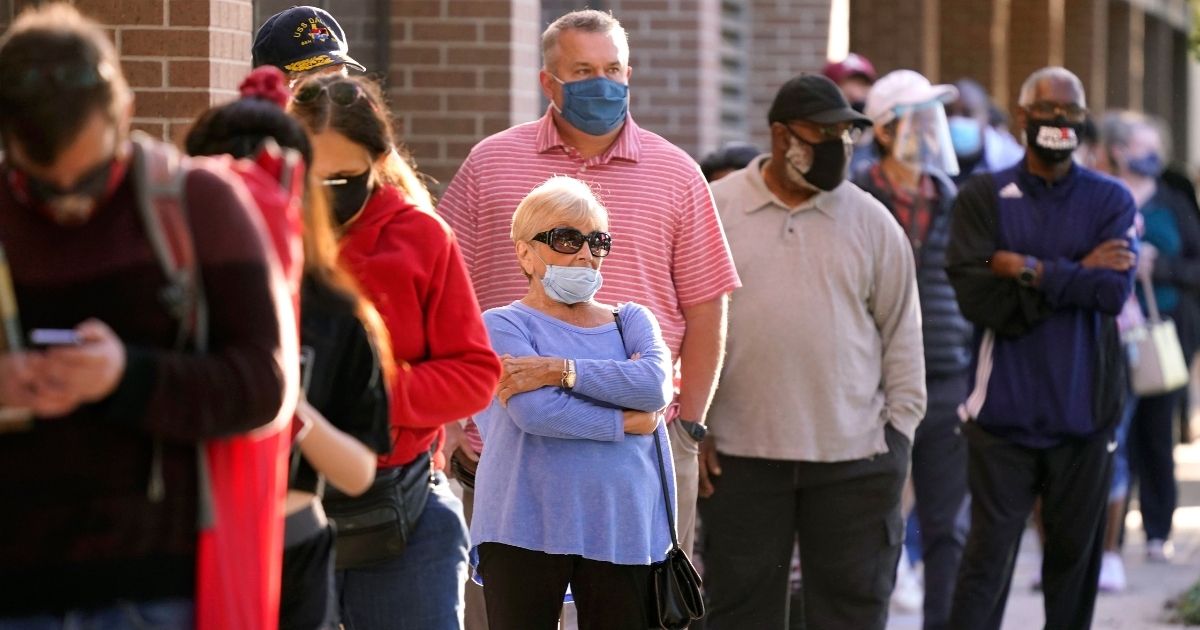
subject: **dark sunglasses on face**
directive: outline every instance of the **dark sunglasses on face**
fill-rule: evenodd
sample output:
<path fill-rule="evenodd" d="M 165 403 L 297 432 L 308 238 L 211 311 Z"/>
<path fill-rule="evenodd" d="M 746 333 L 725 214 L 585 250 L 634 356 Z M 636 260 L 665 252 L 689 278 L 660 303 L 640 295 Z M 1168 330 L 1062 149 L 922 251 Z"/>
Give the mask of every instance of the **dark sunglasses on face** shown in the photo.
<path fill-rule="evenodd" d="M 295 102 L 305 104 L 313 102 L 319 98 L 322 94 L 326 95 L 333 104 L 343 107 L 349 106 L 365 96 L 361 87 L 355 83 L 347 82 L 335 82 L 323 85 L 315 83 L 310 83 L 303 86 L 297 91 L 294 97 Z"/>
<path fill-rule="evenodd" d="M 555 251 L 564 254 L 575 254 L 579 252 L 585 243 L 589 246 L 590 251 L 593 256 L 600 258 L 607 256 L 611 252 L 612 240 L 611 235 L 606 232 L 594 231 L 586 235 L 574 228 L 556 228 L 536 234 L 531 240 L 544 243 Z"/>

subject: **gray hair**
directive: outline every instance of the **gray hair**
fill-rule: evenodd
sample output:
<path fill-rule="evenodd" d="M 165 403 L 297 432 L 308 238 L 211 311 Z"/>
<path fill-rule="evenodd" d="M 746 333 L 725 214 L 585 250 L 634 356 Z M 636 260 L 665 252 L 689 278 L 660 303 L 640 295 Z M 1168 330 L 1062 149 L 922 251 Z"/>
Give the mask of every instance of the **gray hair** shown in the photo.
<path fill-rule="evenodd" d="M 1080 96 L 1080 105 L 1086 107 L 1086 94 L 1082 83 L 1078 76 L 1061 66 L 1048 66 L 1033 72 L 1023 83 L 1019 93 L 1018 106 L 1027 107 L 1033 104 L 1038 84 L 1044 80 L 1049 80 L 1070 83 L 1078 92 Z"/>
<path fill-rule="evenodd" d="M 1157 136 L 1160 154 L 1164 161 L 1169 161 L 1171 156 L 1171 138 L 1168 127 L 1162 119 L 1137 112 L 1125 110 L 1114 110 L 1106 113 L 1101 119 L 1098 127 L 1101 144 L 1106 147 L 1126 147 L 1138 131 L 1144 129 L 1153 130 Z"/>
<path fill-rule="evenodd" d="M 612 34 L 619 51 L 619 55 L 622 65 L 628 65 L 629 55 L 629 47 L 626 31 L 612 14 L 591 9 L 569 12 L 550 24 L 543 33 L 542 38 L 543 68 L 550 69 L 557 61 L 558 40 L 562 32 L 569 30 L 576 30 L 588 33 Z"/>
<path fill-rule="evenodd" d="M 1123 147 L 1128 145 L 1134 132 L 1138 127 L 1147 123 L 1146 118 L 1135 112 L 1123 110 L 1114 110 L 1105 113 L 1100 120 L 1098 127 L 1101 144 L 1106 147 Z"/>

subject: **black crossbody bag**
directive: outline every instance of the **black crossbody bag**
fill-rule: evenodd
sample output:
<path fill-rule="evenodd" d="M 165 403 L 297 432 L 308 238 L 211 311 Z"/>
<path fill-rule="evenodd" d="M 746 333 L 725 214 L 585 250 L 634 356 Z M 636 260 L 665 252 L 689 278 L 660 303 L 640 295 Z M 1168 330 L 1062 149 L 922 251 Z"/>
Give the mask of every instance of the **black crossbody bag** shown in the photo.
<path fill-rule="evenodd" d="M 687 555 L 679 545 L 676 531 L 674 513 L 671 505 L 661 442 L 657 429 L 653 432 L 658 465 L 659 475 L 672 545 L 664 560 L 651 565 L 651 572 L 648 580 L 649 594 L 647 601 L 647 620 L 649 628 L 665 630 L 683 630 L 706 614 L 701 590 L 702 582 Z M 613 313 L 618 333 L 624 343 L 623 329 L 618 311 L 614 309 Z"/>
<path fill-rule="evenodd" d="M 362 496 L 350 497 L 330 488 L 323 500 L 326 513 L 335 526 L 335 564 L 337 570 L 363 568 L 379 564 L 399 556 L 404 552 L 409 538 L 426 505 L 434 479 L 431 453 L 427 450 L 407 465 L 378 471 L 372 486 Z"/>

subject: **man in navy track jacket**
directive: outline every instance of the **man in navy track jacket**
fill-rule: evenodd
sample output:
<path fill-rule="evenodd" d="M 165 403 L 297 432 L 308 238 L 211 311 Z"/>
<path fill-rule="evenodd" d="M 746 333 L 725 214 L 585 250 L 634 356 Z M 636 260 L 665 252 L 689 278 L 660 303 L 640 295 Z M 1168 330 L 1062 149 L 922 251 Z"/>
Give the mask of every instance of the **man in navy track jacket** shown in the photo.
<path fill-rule="evenodd" d="M 955 204 L 946 267 L 963 314 L 978 327 L 970 393 L 960 410 L 969 447 L 968 477 L 972 503 L 972 525 L 959 574 L 950 627 L 966 630 L 1000 628 L 1020 538 L 1035 500 L 1041 496 L 1047 538 L 1043 568 L 1047 628 L 1068 629 L 1090 627 L 1102 553 L 1103 515 L 1111 470 L 1111 433 L 1121 407 L 1125 375 L 1114 320 L 1131 292 L 1137 248 L 1133 228 L 1136 207 L 1128 190 L 1116 180 L 1074 164 L 1071 158 L 1087 109 L 1080 79 L 1063 68 L 1051 67 L 1034 72 L 1020 90 L 1018 122 L 1026 131 L 1026 158 L 1009 169 L 974 178 L 965 184 Z"/>

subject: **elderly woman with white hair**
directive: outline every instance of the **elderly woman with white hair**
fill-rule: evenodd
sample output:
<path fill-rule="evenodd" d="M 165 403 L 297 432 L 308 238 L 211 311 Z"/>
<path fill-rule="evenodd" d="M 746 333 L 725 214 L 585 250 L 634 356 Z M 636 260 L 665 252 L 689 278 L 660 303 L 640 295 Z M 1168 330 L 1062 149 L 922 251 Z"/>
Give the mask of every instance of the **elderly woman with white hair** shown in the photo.
<path fill-rule="evenodd" d="M 495 351 L 503 357 L 504 371 L 496 400 L 477 419 L 486 445 L 477 474 L 476 503 L 471 532 L 473 561 L 483 585 L 491 630 L 556 628 L 568 585 L 576 602 L 581 627 L 645 627 L 650 565 L 663 559 L 671 545 L 660 471 L 660 454 L 672 507 L 674 503 L 674 477 L 664 426 L 657 413 L 672 399 L 670 355 L 653 315 L 645 307 L 629 302 L 617 308 L 596 302 L 602 260 L 611 250 L 607 213 L 583 181 L 556 176 L 531 192 L 515 210 L 511 232 L 518 264 L 531 282 L 525 298 L 483 314 Z"/>

